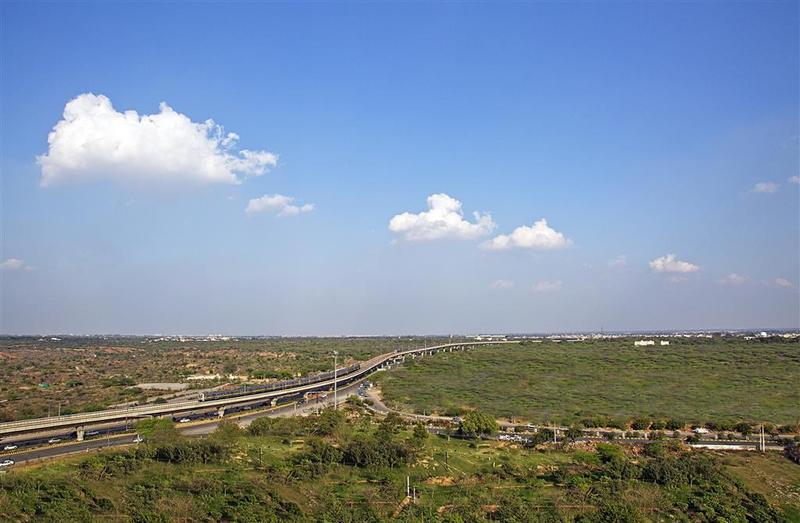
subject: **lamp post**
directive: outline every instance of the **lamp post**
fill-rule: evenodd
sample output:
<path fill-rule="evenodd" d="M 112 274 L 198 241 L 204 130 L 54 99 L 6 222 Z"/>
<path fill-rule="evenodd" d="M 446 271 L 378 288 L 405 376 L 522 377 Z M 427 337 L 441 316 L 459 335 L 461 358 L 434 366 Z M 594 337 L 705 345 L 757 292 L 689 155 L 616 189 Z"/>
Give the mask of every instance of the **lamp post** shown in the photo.
<path fill-rule="evenodd" d="M 337 392 L 337 361 L 338 351 L 334 350 L 333 352 L 334 358 L 334 410 L 338 409 Z"/>

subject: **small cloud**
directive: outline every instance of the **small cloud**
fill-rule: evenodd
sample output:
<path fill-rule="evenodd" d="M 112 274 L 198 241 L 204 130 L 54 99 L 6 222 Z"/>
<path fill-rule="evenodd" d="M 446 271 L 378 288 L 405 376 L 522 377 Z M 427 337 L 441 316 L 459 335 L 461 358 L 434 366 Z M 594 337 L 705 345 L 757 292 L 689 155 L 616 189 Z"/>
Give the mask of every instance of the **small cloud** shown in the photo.
<path fill-rule="evenodd" d="M 537 292 L 552 292 L 560 290 L 562 287 L 562 281 L 545 281 L 536 282 L 532 287 L 532 291 Z"/>
<path fill-rule="evenodd" d="M 749 280 L 747 277 L 740 275 L 736 273 L 731 273 L 718 280 L 718 283 L 725 285 L 737 286 L 745 283 Z"/>
<path fill-rule="evenodd" d="M 561 233 L 548 226 L 547 220 L 543 218 L 537 221 L 531 226 L 522 226 L 518 227 L 509 235 L 499 235 L 492 239 L 482 244 L 481 248 L 492 250 L 505 250 L 513 248 L 521 248 L 543 250 L 552 250 L 564 248 L 572 244 L 571 240 L 567 238 Z"/>
<path fill-rule="evenodd" d="M 608 266 L 611 267 L 621 267 L 626 265 L 627 263 L 627 259 L 626 255 L 622 254 L 608 261 Z"/>
<path fill-rule="evenodd" d="M 778 190 L 779 186 L 778 184 L 771 182 L 757 182 L 751 190 L 752 193 L 765 194 L 773 194 Z"/>
<path fill-rule="evenodd" d="M 498 279 L 491 283 L 490 286 L 491 289 L 510 289 L 515 286 L 515 282 L 508 280 Z"/>
<path fill-rule="evenodd" d="M 315 204 L 306 204 L 299 206 L 291 204 L 296 198 L 277 194 L 273 195 L 265 195 L 259 198 L 249 200 L 245 212 L 249 215 L 265 212 L 269 212 L 281 217 L 292 216 L 313 211 L 315 208 Z"/>
<path fill-rule="evenodd" d="M 800 176 L 796 176 L 798 175 L 788 178 L 788 182 L 792 184 L 800 184 Z"/>
<path fill-rule="evenodd" d="M 31 270 L 33 268 L 25 266 L 24 260 L 13 258 L 9 258 L 4 261 L 0 263 L 0 270 L 9 271 L 14 271 L 18 270 L 23 269 Z"/>
<path fill-rule="evenodd" d="M 778 286 L 778 287 L 787 288 L 793 288 L 793 283 L 785 278 L 779 277 L 774 280 L 774 284 Z"/>
<path fill-rule="evenodd" d="M 649 262 L 649 265 L 654 272 L 665 273 L 690 273 L 698 271 L 700 267 L 699 266 L 689 262 L 677 260 L 675 254 L 668 254 L 668 255 L 661 257 Z"/>
<path fill-rule="evenodd" d="M 461 202 L 443 193 L 430 195 L 427 199 L 428 210 L 416 214 L 407 212 L 392 217 L 388 227 L 390 231 L 401 236 L 404 241 L 425 241 L 449 238 L 470 240 L 480 238 L 490 233 L 496 226 L 489 213 L 473 213 L 474 222 L 464 219 Z"/>

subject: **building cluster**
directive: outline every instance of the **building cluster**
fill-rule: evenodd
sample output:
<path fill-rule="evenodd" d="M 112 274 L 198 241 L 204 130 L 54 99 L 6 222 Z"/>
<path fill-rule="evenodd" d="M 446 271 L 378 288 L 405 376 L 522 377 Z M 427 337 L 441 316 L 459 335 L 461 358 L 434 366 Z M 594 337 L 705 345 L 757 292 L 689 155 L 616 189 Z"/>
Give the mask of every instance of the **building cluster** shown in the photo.
<path fill-rule="evenodd" d="M 637 340 L 635 341 L 634 342 L 634 346 L 655 346 L 657 341 L 653 340 Z M 659 342 L 660 346 L 666 346 L 670 344 L 670 342 L 666 340 L 660 340 Z"/>

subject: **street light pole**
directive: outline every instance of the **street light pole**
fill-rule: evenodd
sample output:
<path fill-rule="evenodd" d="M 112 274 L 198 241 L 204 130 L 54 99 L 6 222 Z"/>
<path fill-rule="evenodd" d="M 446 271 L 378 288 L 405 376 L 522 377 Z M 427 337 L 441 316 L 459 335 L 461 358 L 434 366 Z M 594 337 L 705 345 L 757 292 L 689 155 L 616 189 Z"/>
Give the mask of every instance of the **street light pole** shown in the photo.
<path fill-rule="evenodd" d="M 338 409 L 337 392 L 337 361 L 338 351 L 334 350 L 333 352 L 334 358 L 334 410 Z"/>

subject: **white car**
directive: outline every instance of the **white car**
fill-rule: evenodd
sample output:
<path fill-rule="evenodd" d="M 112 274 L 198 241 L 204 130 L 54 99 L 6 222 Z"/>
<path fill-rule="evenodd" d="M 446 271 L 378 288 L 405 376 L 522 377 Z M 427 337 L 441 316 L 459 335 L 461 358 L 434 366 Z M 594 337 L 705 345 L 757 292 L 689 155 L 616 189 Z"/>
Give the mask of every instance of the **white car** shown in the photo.
<path fill-rule="evenodd" d="M 2 449 L 5 451 L 9 451 L 17 449 L 19 447 L 16 445 L 7 445 Z"/>
<path fill-rule="evenodd" d="M 144 440 L 141 436 L 137 434 L 136 438 L 132 441 L 135 443 L 140 443 L 144 441 Z"/>
<path fill-rule="evenodd" d="M 6 460 L 0 461 L 0 467 L 5 467 L 13 465 L 15 463 L 13 460 L 7 459 Z"/>
<path fill-rule="evenodd" d="M 187 423 L 191 421 L 191 419 L 189 418 L 183 418 L 179 420 L 179 423 Z"/>
<path fill-rule="evenodd" d="M 61 441 L 61 439 L 59 438 L 52 438 L 48 440 L 48 443 L 51 444 L 57 443 Z"/>

